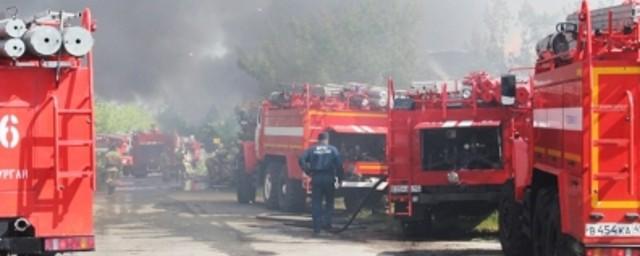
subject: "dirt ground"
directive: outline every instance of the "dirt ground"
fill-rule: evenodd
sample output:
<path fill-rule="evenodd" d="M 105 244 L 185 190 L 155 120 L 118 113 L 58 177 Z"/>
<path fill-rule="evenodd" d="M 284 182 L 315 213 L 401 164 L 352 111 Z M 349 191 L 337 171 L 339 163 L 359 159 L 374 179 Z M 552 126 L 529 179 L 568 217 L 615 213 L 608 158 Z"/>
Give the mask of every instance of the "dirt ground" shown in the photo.
<path fill-rule="evenodd" d="M 95 219 L 97 251 L 90 255 L 154 255 L 158 256 L 171 255 L 318 255 L 441 255 L 451 256 L 464 255 L 496 256 L 501 255 L 499 243 L 492 237 L 467 237 L 459 240 L 443 241 L 403 241 L 398 233 L 388 227 L 388 223 L 365 223 L 356 224 L 353 229 L 338 235 L 325 235 L 321 237 L 312 237 L 310 229 L 296 225 L 289 225 L 285 222 L 259 219 L 259 215 L 272 214 L 260 204 L 242 205 L 235 203 L 235 193 L 227 190 L 199 192 L 180 192 L 173 186 L 163 183 L 158 176 L 142 179 L 124 178 L 114 195 L 110 196 L 100 192 L 96 195 L 95 212 Z"/>

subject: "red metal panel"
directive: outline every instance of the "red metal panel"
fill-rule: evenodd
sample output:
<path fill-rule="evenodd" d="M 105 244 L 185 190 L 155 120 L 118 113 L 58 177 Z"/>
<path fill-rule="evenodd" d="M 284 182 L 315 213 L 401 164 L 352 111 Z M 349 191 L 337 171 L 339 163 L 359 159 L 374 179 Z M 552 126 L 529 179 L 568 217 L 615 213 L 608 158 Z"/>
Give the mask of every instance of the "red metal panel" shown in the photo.
<path fill-rule="evenodd" d="M 9 141 L 13 141 L 16 135 L 20 138 L 14 147 L 0 147 L 0 152 L 3 156 L 0 160 L 0 201 L 4 202 L 0 210 L 0 216 L 8 218 L 22 216 L 31 220 L 35 224 L 37 236 L 82 235 L 92 235 L 93 170 L 93 147 L 65 147 L 59 149 L 58 160 L 59 166 L 55 167 L 54 141 L 62 139 L 67 140 L 86 140 L 92 143 L 92 123 L 88 115 L 66 116 L 62 117 L 56 116 L 55 109 L 48 97 L 57 97 L 60 109 L 92 109 L 92 104 L 89 69 L 83 68 L 64 74 L 56 89 L 55 74 L 51 69 L 33 68 L 12 68 L 0 67 L 0 84 L 4 85 L 0 91 L 0 100 L 3 106 L 0 110 L 0 116 L 16 116 L 16 122 L 8 121 L 7 126 L 10 131 L 15 129 L 16 133 L 6 134 Z M 72 178 L 60 180 L 59 189 L 55 189 L 55 168 L 62 173 L 85 172 L 90 176 L 84 178 Z M 59 126 L 52 130 L 55 118 L 60 119 Z M 59 138 L 53 137 L 55 129 L 60 131 Z M 20 104 L 26 107 L 12 107 Z"/>
<path fill-rule="evenodd" d="M 420 129 L 427 129 L 442 128 L 448 122 L 457 128 L 460 123 L 472 120 L 471 125 L 478 124 L 484 127 L 491 126 L 498 126 L 502 123 L 508 125 L 509 116 L 504 108 L 479 108 L 474 116 L 472 109 L 449 109 L 446 119 L 442 117 L 441 111 L 432 109 L 411 111 L 397 110 L 390 111 L 392 118 L 396 119 L 399 124 L 390 126 L 390 136 L 394 136 L 397 145 L 390 149 L 388 154 L 392 157 L 403 161 L 394 160 L 390 163 L 389 172 L 390 185 L 395 180 L 405 180 L 409 178 L 417 185 L 450 185 L 447 176 L 447 172 L 426 172 L 422 169 L 421 160 Z M 463 171 L 460 175 L 461 180 L 466 184 L 480 185 L 503 184 L 512 175 L 502 170 L 488 170 L 479 172 L 467 173 Z M 507 136 L 510 125 L 502 132 Z M 403 142 L 411 144 L 399 144 Z M 502 152 L 507 152 L 506 148 Z"/>

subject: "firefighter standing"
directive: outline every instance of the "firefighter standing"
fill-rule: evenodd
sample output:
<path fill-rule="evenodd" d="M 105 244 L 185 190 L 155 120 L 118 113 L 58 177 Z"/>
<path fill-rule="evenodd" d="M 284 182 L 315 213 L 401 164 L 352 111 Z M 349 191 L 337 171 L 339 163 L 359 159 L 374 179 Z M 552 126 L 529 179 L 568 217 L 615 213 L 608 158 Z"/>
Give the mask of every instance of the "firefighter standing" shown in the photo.
<path fill-rule="evenodd" d="M 340 157 L 338 150 L 334 146 L 329 145 L 328 134 L 323 133 L 318 136 L 318 143 L 307 149 L 299 159 L 299 163 L 301 167 L 312 179 L 312 208 L 313 228 L 314 234 L 318 234 L 322 228 L 330 229 L 331 227 L 334 204 L 335 179 L 338 178 L 338 184 L 341 183 L 344 174 Z"/>
<path fill-rule="evenodd" d="M 105 156 L 106 162 L 105 166 L 107 174 L 107 179 L 106 183 L 108 188 L 108 194 L 112 194 L 115 190 L 116 182 L 117 177 L 120 171 L 122 164 L 122 158 L 120 153 L 116 145 L 112 145 L 109 149 Z"/>

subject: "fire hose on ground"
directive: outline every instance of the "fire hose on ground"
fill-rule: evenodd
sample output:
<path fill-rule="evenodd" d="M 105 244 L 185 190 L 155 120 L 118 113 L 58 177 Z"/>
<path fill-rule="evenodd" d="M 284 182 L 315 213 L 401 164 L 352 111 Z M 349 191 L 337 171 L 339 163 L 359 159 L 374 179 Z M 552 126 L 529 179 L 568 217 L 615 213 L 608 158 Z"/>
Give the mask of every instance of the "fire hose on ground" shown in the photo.
<path fill-rule="evenodd" d="M 348 219 L 348 221 L 341 227 L 337 229 L 334 229 L 327 231 L 334 234 L 339 234 L 347 230 L 352 225 L 355 220 L 357 216 L 365 205 L 375 193 L 377 189 L 382 183 L 386 181 L 386 177 L 380 179 L 368 190 L 366 194 L 361 200 L 355 210 Z M 307 221 L 302 219 L 302 217 L 297 217 L 293 218 L 289 217 L 281 217 L 270 215 L 260 215 L 256 218 L 261 219 L 274 221 L 283 221 L 287 225 L 301 227 L 310 227 Z"/>
<path fill-rule="evenodd" d="M 343 232 L 346 231 L 353 222 L 362 209 L 372 196 L 373 196 L 377 189 L 379 185 L 386 181 L 386 177 L 382 177 L 384 178 L 379 179 L 369 190 L 364 198 L 360 201 L 358 206 L 349 219 L 341 228 L 334 230 L 330 230 L 329 232 L 334 234 L 338 234 Z"/>

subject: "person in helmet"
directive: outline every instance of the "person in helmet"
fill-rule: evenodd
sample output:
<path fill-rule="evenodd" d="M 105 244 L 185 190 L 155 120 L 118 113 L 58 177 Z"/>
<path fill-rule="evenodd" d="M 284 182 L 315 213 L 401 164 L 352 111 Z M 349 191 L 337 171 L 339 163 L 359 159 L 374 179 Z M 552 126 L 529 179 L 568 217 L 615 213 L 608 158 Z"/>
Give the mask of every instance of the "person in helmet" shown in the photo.
<path fill-rule="evenodd" d="M 108 151 L 105 156 L 106 162 L 105 166 L 107 173 L 107 179 L 106 183 L 108 187 L 108 194 L 112 194 L 115 190 L 118 175 L 122 167 L 122 157 L 117 145 L 114 144 L 110 146 Z"/>
<path fill-rule="evenodd" d="M 336 177 L 339 185 L 343 178 L 344 174 L 341 157 L 337 149 L 333 146 L 329 144 L 329 137 L 327 133 L 321 133 L 318 137 L 318 143 L 305 150 L 299 160 L 299 164 L 306 174 L 310 176 L 312 180 L 311 184 L 312 188 L 312 208 L 313 228 L 314 234 L 318 234 L 322 228 L 329 229 L 331 228 L 334 205 L 334 193 L 336 188 L 335 183 Z"/>

